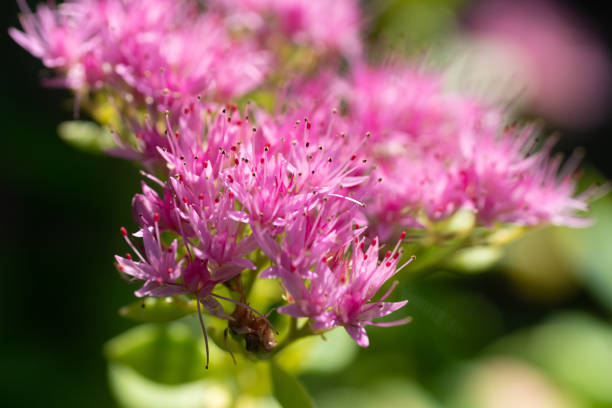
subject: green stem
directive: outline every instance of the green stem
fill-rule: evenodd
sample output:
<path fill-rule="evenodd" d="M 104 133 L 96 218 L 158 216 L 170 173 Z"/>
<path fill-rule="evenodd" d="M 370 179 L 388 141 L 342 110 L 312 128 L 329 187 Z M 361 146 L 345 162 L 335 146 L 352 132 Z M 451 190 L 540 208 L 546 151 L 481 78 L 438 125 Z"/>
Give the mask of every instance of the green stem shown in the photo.
<path fill-rule="evenodd" d="M 313 330 L 310 321 L 307 322 L 300 328 L 297 327 L 297 319 L 292 317 L 291 318 L 288 333 L 283 340 L 273 351 L 273 355 L 275 356 L 281 351 L 296 340 L 312 335 L 324 333 Z"/>

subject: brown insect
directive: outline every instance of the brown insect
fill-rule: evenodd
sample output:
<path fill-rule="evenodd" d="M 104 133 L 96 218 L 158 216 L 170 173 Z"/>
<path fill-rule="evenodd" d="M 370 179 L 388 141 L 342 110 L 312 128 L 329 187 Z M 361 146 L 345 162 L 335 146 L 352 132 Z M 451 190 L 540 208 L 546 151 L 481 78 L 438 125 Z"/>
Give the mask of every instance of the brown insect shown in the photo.
<path fill-rule="evenodd" d="M 267 352 L 271 351 L 277 345 L 277 341 L 275 337 L 274 332 L 265 318 L 258 316 L 249 308 L 239 305 L 237 305 L 231 316 L 235 319 L 230 321 L 228 325 L 232 333 L 245 338 L 246 350 L 254 353 Z"/>
<path fill-rule="evenodd" d="M 276 331 L 266 318 L 265 316 L 261 315 L 256 312 L 246 304 L 246 300 L 240 279 L 238 278 L 225 283 L 232 290 L 241 294 L 241 304 L 237 303 L 234 312 L 230 315 L 233 319 L 228 322 L 228 327 L 232 334 L 245 338 L 246 350 L 254 353 L 269 352 L 278 344 L 274 332 Z"/>

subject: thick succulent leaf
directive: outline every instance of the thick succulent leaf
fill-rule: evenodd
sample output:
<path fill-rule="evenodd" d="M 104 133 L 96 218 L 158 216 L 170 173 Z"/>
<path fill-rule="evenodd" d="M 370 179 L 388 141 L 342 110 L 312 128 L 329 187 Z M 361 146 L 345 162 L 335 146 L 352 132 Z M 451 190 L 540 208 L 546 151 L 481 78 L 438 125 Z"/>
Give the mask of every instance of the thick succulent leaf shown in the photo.
<path fill-rule="evenodd" d="M 58 127 L 58 133 L 61 139 L 77 149 L 93 153 L 101 153 L 105 150 L 115 147 L 115 143 L 110 132 L 97 124 L 89 121 L 68 121 L 61 123 Z"/>
<path fill-rule="evenodd" d="M 178 385 L 163 385 L 149 380 L 131 368 L 120 364 L 110 364 L 109 369 L 109 381 L 112 392 L 119 406 L 125 408 L 228 408 L 232 406 L 232 396 L 231 391 L 222 381 L 211 379 L 202 380 Z"/>
<path fill-rule="evenodd" d="M 109 341 L 105 346 L 105 352 L 107 359 L 112 363 L 119 364 L 129 367 L 144 377 L 155 382 L 173 385 L 191 382 L 206 376 L 205 363 L 205 355 L 202 350 L 200 339 L 196 337 L 191 329 L 183 323 L 176 322 L 169 324 L 151 324 L 139 326 L 128 331 Z M 215 348 L 215 353 L 211 353 L 212 356 L 222 354 Z"/>
<path fill-rule="evenodd" d="M 270 363 L 270 372 L 273 388 L 273 394 L 282 407 L 287 408 L 311 408 L 315 407 L 314 402 L 301 383 L 294 377 L 288 373 L 273 361 Z"/>
<path fill-rule="evenodd" d="M 197 310 L 195 302 L 181 297 L 175 297 L 157 298 L 149 297 L 125 306 L 118 311 L 121 316 L 131 320 L 147 323 L 154 323 L 169 322 L 196 312 Z"/>

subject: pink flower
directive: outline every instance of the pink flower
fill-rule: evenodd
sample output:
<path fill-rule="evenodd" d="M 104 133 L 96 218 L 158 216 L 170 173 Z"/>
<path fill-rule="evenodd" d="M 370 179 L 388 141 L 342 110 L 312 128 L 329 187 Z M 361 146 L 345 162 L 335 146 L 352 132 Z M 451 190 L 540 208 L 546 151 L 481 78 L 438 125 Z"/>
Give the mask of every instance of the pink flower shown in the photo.
<path fill-rule="evenodd" d="M 406 227 L 419 227 L 418 216 L 425 216 L 431 220 L 439 220 L 449 216 L 464 207 L 473 210 L 482 224 L 489 225 L 495 222 L 535 225 L 550 223 L 575 226 L 586 222 L 578 214 L 586 209 L 586 201 L 591 192 L 575 196 L 575 178 L 572 174 L 577 163 L 572 159 L 557 176 L 561 159 L 549 159 L 552 145 L 539 150 L 535 144 L 532 130 L 505 126 L 503 113 L 469 98 L 447 92 L 442 88 L 440 78 L 420 73 L 409 67 L 396 64 L 388 67 L 360 67 L 339 91 L 347 101 L 348 117 L 353 119 L 358 131 L 371 131 L 369 144 L 376 169 L 373 177 L 379 181 L 372 199 L 366 202 L 366 210 L 379 234 L 386 239 L 392 232 L 396 224 Z"/>
<path fill-rule="evenodd" d="M 237 28 L 246 28 L 254 31 L 267 40 L 279 40 L 287 37 L 296 44 L 312 47 L 316 51 L 320 53 L 334 53 L 339 52 L 349 57 L 354 58 L 360 56 L 361 52 L 360 30 L 361 20 L 358 1 L 354 0 L 337 0 L 333 1 L 317 0 L 213 0 L 213 5 L 224 12 L 227 16 L 228 24 Z"/>
<path fill-rule="evenodd" d="M 315 268 L 307 288 L 300 275 L 283 269 L 281 276 L 284 285 L 292 301 L 289 305 L 279 308 L 279 312 L 296 317 L 309 317 L 314 320 L 313 329 L 323 330 L 342 325 L 352 338 L 362 347 L 366 347 L 370 344 L 365 329 L 365 325 L 391 326 L 408 323 L 408 318 L 392 322 L 375 322 L 374 319 L 385 316 L 403 307 L 408 301 L 390 302 L 383 301 L 391 294 L 395 284 L 377 301 L 371 301 L 383 284 L 414 259 L 412 258 L 398 269 L 397 264 L 402 254 L 398 252 L 399 242 L 392 251 L 388 251 L 380 264 L 378 254 L 379 248 L 377 239 L 372 240 L 370 247 L 365 251 L 364 239 L 355 238 L 355 242 L 352 246 L 352 254 L 344 259 L 345 249 L 340 250 L 335 257 L 318 264 Z"/>
<path fill-rule="evenodd" d="M 24 4 L 22 22 L 25 33 L 12 29 L 10 33 L 15 40 L 44 62 L 47 67 L 57 69 L 59 77 L 56 82 L 79 91 L 108 87 L 129 104 L 151 105 L 161 110 L 169 109 L 175 112 L 183 108 L 183 100 L 203 94 L 224 98 L 243 94 L 262 82 L 266 74 L 269 59 L 266 53 L 255 48 L 255 44 L 246 39 L 239 41 L 230 37 L 221 19 L 212 13 L 201 13 L 195 1 L 153 0 L 74 0 L 63 3 L 55 9 L 42 5 L 36 14 L 31 13 Z"/>
<path fill-rule="evenodd" d="M 179 286 L 174 286 L 177 281 L 182 274 L 183 268 L 183 260 L 176 260 L 178 244 L 176 239 L 173 241 L 169 248 L 163 248 L 159 235 L 159 230 L 156 225 L 154 233 L 147 228 L 141 229 L 140 234 L 142 236 L 145 250 L 145 256 L 135 247 L 127 236 L 127 232 L 124 227 L 121 230 L 122 234 L 140 261 L 134 261 L 129 253 L 126 257 L 115 256 L 115 258 L 118 263 L 118 267 L 121 272 L 137 279 L 145 281 L 144 286 L 135 292 L 138 297 L 149 296 L 157 296 L 159 297 L 177 295 L 186 291 Z"/>

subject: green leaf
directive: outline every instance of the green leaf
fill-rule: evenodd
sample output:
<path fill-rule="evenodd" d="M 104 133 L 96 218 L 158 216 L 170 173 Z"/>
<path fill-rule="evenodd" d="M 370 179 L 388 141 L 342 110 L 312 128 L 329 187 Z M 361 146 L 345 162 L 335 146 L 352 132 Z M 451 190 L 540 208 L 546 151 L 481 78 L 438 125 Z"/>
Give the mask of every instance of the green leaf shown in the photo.
<path fill-rule="evenodd" d="M 612 251 L 610 251 L 610 238 L 612 234 L 612 193 L 593 203 L 589 215 L 594 221 L 593 225 L 587 228 L 577 229 L 557 228 L 557 240 L 560 244 L 560 252 L 564 254 L 578 276 L 608 310 L 612 312 Z"/>
<path fill-rule="evenodd" d="M 119 364 L 109 364 L 109 381 L 112 392 L 120 407 L 127 408 L 229 408 L 232 404 L 232 394 L 227 385 L 217 379 L 206 379 L 179 385 L 163 385 L 152 381 L 144 377 L 130 367 Z"/>
<path fill-rule="evenodd" d="M 456 408 L 486 408 L 503 406 L 508 407 L 540 407 L 559 408 L 582 407 L 586 405 L 579 403 L 568 389 L 557 384 L 544 372 L 532 365 L 519 359 L 499 355 L 464 363 L 446 371 L 445 382 L 447 386 L 444 393 L 445 402 L 444 406 Z"/>
<path fill-rule="evenodd" d="M 282 407 L 287 408 L 311 408 L 315 407 L 313 400 L 299 381 L 284 370 L 273 361 L 270 363 L 270 371 L 273 388 L 273 394 Z"/>
<path fill-rule="evenodd" d="M 186 324 L 179 322 L 168 324 L 152 324 L 139 326 L 128 331 L 109 341 L 105 347 L 105 356 L 113 363 L 118 363 L 129 367 L 148 379 L 159 383 L 170 384 L 180 384 L 194 381 L 206 376 L 205 363 L 205 355 L 202 350 L 200 340 Z M 215 347 L 215 353 L 211 353 L 212 357 L 216 356 L 221 357 L 225 353 L 220 352 Z"/>
<path fill-rule="evenodd" d="M 440 408 L 439 403 L 432 398 L 428 393 L 417 384 L 400 378 L 384 378 L 364 388 L 334 388 L 321 394 L 321 408 L 355 408 L 388 407 L 431 408 Z"/>
<path fill-rule="evenodd" d="M 493 353 L 511 355 L 527 360 L 537 366 L 564 389 L 589 402 L 583 406 L 596 407 L 612 407 L 612 390 L 609 371 L 612 364 L 612 330 L 607 322 L 599 320 L 582 312 L 566 312 L 552 318 L 541 324 L 532 328 L 526 329 L 505 338 L 489 349 Z"/>
<path fill-rule="evenodd" d="M 58 133 L 61 139 L 77 149 L 92 153 L 101 153 L 102 151 L 116 146 L 110 131 L 102 127 L 95 123 L 87 121 L 75 121 L 62 122 L 58 127 Z"/>
<path fill-rule="evenodd" d="M 311 336 L 292 343 L 279 354 L 279 364 L 290 373 L 300 372 L 317 373 L 327 373 L 336 372 L 347 366 L 356 358 L 358 351 L 358 346 L 350 337 L 343 328 L 338 327 L 324 334 L 325 340 L 320 336 Z"/>
<path fill-rule="evenodd" d="M 533 360 L 548 371 L 559 383 L 588 399 L 603 406 L 612 406 L 612 383 L 610 379 L 610 367 L 612 367 L 612 331 L 609 325 L 590 316 L 582 313 L 568 313 L 557 317 L 538 327 L 530 335 L 530 349 Z"/>
<path fill-rule="evenodd" d="M 462 249 L 456 253 L 447 261 L 446 266 L 456 269 L 466 273 L 478 273 L 485 272 L 498 262 L 502 255 L 502 251 L 500 248 L 489 246 L 476 246 L 468 248 Z"/>
<path fill-rule="evenodd" d="M 181 297 L 173 297 L 159 298 L 149 297 L 144 299 L 123 307 L 118 311 L 121 316 L 131 320 L 147 323 L 159 323 L 172 321 L 196 312 L 197 310 L 195 302 Z"/>

